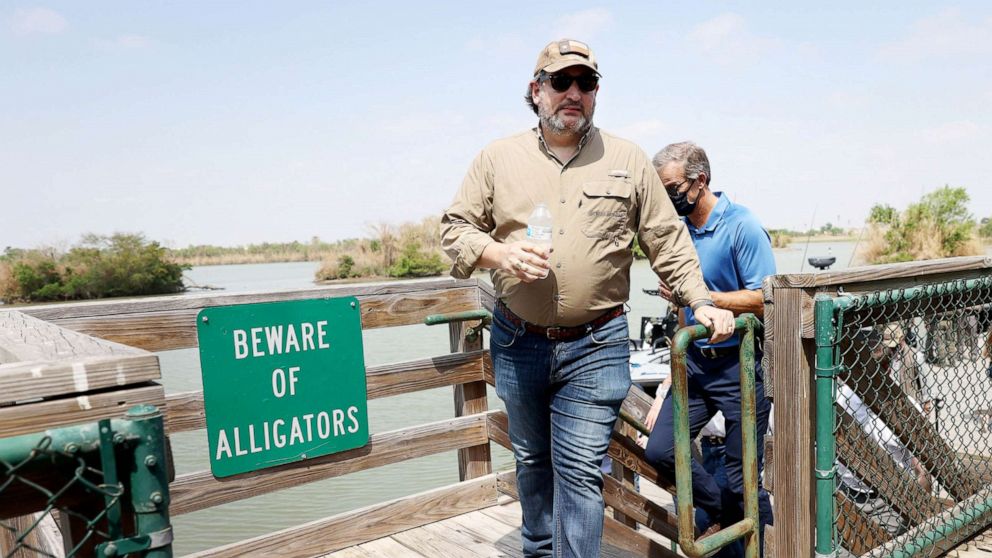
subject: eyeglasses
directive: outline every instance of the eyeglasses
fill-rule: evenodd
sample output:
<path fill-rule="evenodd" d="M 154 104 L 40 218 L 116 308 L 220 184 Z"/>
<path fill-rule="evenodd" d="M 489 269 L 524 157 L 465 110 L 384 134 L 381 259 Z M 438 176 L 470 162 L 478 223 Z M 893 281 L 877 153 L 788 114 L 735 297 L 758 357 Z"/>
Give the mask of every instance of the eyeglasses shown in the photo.
<path fill-rule="evenodd" d="M 684 184 L 693 182 L 696 178 L 690 179 L 688 178 L 677 184 L 673 185 L 668 185 L 664 186 L 666 190 L 670 195 L 674 195 L 678 193 L 678 192 Z"/>
<path fill-rule="evenodd" d="M 573 82 L 577 82 L 579 89 L 583 92 L 588 93 L 592 91 L 597 87 L 599 76 L 593 73 L 585 73 L 578 76 L 574 76 L 562 73 L 550 74 L 543 73 L 538 81 L 549 81 L 553 89 L 559 92 L 565 92 L 569 90 Z"/>

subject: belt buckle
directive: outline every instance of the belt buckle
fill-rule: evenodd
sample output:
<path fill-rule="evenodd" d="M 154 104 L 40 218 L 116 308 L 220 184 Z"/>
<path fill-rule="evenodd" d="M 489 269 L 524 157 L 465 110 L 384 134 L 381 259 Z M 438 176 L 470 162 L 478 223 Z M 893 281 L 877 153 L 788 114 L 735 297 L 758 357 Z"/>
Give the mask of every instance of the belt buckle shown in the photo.
<path fill-rule="evenodd" d="M 561 328 L 557 326 L 553 326 L 545 329 L 545 333 L 546 337 L 550 340 L 557 340 L 559 335 L 561 334 Z"/>

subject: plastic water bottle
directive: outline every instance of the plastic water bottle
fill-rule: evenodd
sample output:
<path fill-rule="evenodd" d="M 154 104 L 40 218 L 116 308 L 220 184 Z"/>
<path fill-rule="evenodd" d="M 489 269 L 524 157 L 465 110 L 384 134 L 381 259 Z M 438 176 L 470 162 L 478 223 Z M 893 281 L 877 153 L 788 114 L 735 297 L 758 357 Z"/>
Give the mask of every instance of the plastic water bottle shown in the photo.
<path fill-rule="evenodd" d="M 552 243 L 553 219 L 550 211 L 545 203 L 538 203 L 528 218 L 527 229 L 527 240 L 540 246 L 550 248 Z M 545 272 L 545 277 L 547 276 L 547 272 Z"/>

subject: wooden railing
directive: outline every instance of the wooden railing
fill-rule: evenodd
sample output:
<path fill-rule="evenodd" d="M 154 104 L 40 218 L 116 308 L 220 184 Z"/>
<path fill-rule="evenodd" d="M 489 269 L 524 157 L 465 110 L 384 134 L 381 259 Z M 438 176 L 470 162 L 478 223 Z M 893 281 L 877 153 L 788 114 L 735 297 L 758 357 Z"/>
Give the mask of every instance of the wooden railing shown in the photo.
<path fill-rule="evenodd" d="M 765 537 L 776 556 L 795 558 L 812 558 L 814 554 L 815 501 L 814 488 L 815 463 L 814 456 L 815 422 L 814 372 L 815 368 L 814 297 L 820 293 L 857 295 L 887 289 L 897 289 L 950 280 L 971 279 L 988 275 L 992 266 L 992 257 L 962 257 L 938 260 L 864 267 L 827 273 L 782 275 L 770 277 L 764 282 L 765 324 L 764 362 L 766 394 L 774 399 L 775 430 L 773 443 L 775 460 L 768 451 L 765 485 L 774 495 L 775 537 Z M 878 529 L 848 502 L 840 502 L 841 521 L 860 525 L 859 530 L 847 529 L 852 532 L 868 533 Z M 860 446 L 877 450 L 876 444 L 857 439 L 861 433 L 860 428 L 848 427 L 840 432 L 838 442 L 843 448 Z M 859 549 L 870 550 L 872 545 L 864 540 L 851 542 Z"/>
<path fill-rule="evenodd" d="M 37 431 L 50 427 L 121 416 L 132 404 L 149 403 L 165 408 L 169 434 L 205 428 L 202 390 L 166 395 L 157 380 L 161 379 L 158 357 L 150 351 L 196 347 L 196 313 L 205 307 L 355 295 L 361 303 L 363 329 L 420 324 L 427 315 L 461 312 L 494 306 L 491 286 L 474 280 L 457 281 L 447 279 L 325 287 L 270 293 L 162 297 L 22 307 L 0 312 L 0 438 Z M 458 484 L 340 514 L 317 521 L 200 552 L 194 556 L 245 556 L 250 555 L 315 556 L 495 504 L 503 497 L 516 495 L 514 471 L 493 472 L 490 441 L 509 448 L 506 413 L 487 408 L 488 385 L 493 383 L 491 364 L 480 336 L 467 341 L 464 330 L 477 324 L 450 323 L 450 354 L 367 368 L 368 397 L 372 399 L 449 386 L 453 389 L 454 418 L 373 434 L 368 445 L 349 451 L 218 480 L 205 470 L 178 475 L 170 486 L 172 517 L 323 479 L 327 479 L 424 456 L 457 450 L 460 480 Z M 676 538 L 676 521 L 665 510 L 633 489 L 634 472 L 648 481 L 659 482 L 627 428 L 617 428 L 608 453 L 614 458 L 614 476 L 605 478 L 605 499 L 614 516 L 606 519 L 605 540 L 638 556 L 675 556 L 666 546 L 636 530 L 639 523 L 669 539 Z M 635 387 L 624 404 L 625 410 L 643 421 L 652 400 Z"/>

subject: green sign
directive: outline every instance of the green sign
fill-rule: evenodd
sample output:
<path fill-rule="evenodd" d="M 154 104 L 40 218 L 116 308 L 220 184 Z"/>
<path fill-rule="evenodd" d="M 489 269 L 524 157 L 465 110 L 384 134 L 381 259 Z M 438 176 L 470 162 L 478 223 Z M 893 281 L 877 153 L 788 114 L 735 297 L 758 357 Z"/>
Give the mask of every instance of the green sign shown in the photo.
<path fill-rule="evenodd" d="M 211 469 L 214 477 L 224 477 L 364 446 L 368 441 L 367 394 L 359 303 L 355 297 L 253 304 L 207 308 L 199 313 L 197 323 Z"/>

